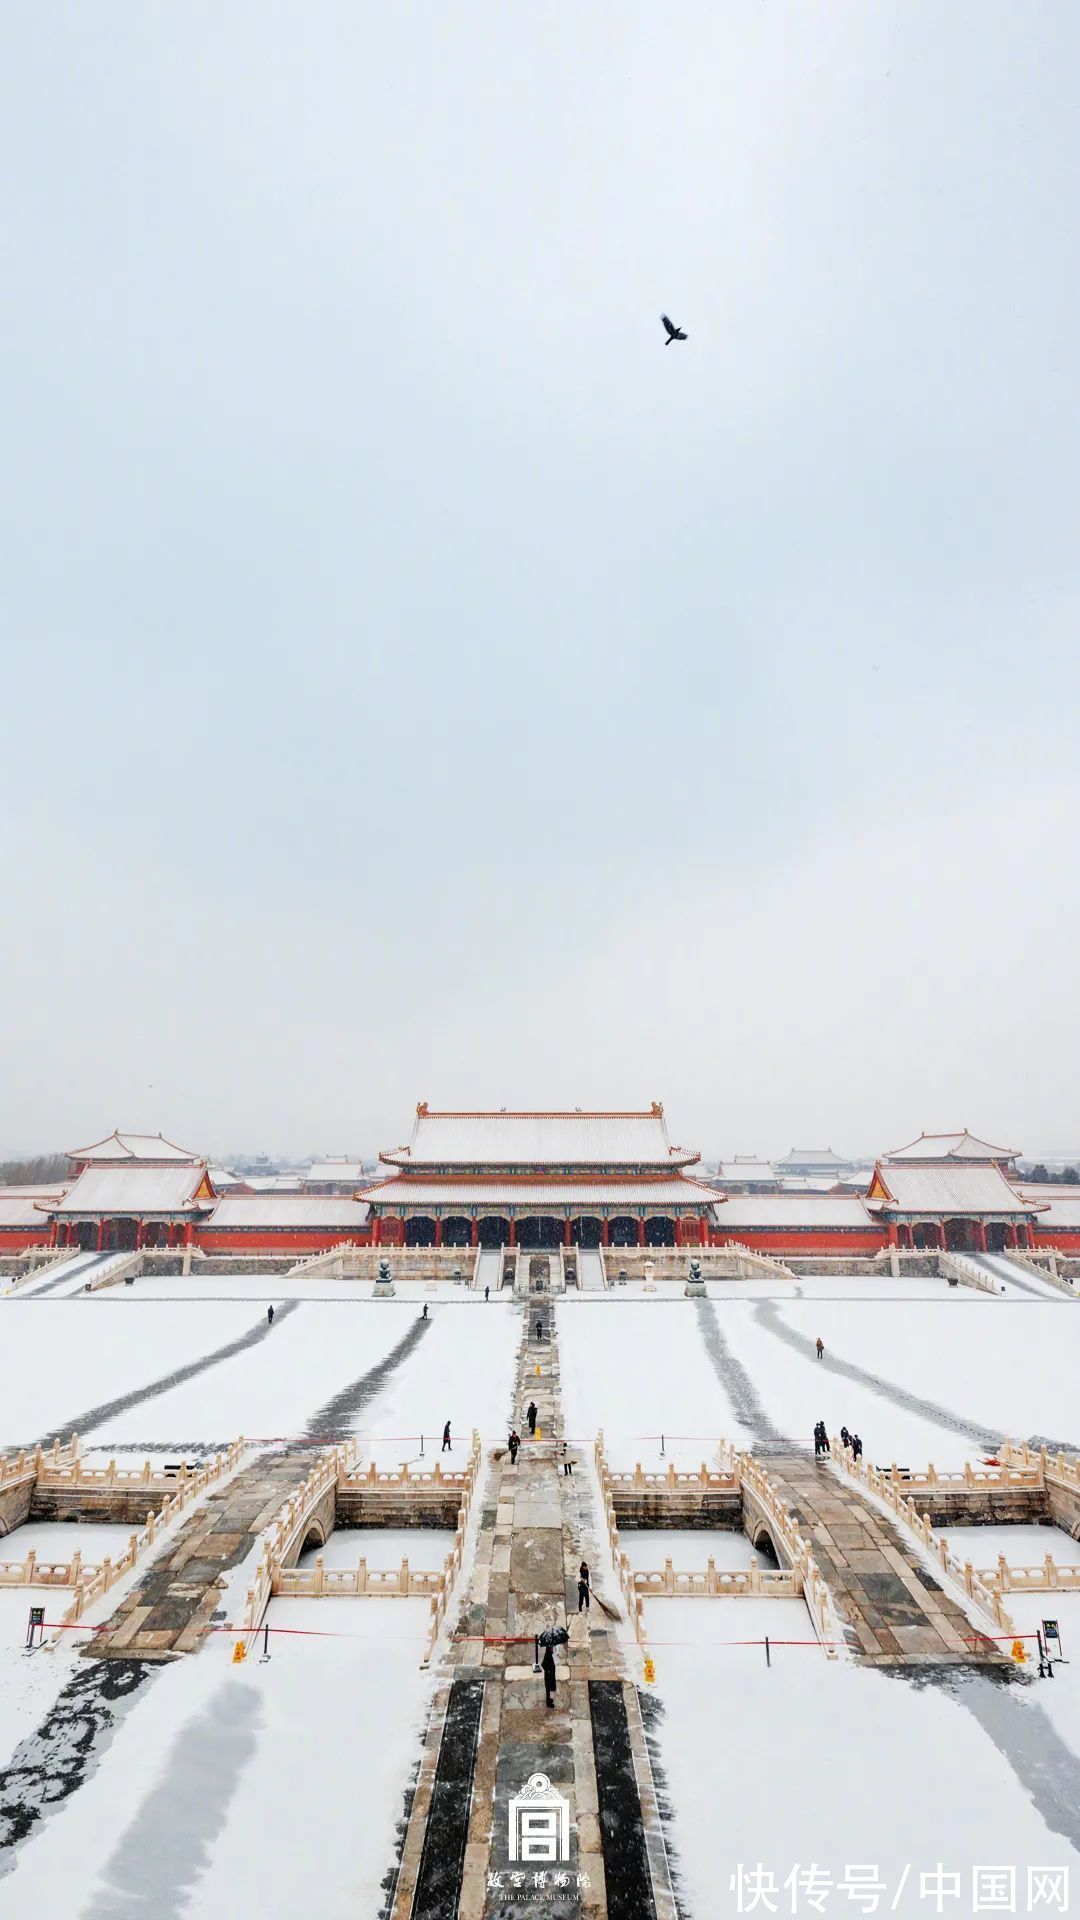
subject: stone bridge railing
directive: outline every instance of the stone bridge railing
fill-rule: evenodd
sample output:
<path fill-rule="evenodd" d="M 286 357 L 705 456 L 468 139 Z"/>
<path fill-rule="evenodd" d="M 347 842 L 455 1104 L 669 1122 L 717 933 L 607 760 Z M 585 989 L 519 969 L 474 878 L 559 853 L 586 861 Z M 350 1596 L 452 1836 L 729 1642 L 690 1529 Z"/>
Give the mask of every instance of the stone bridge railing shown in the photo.
<path fill-rule="evenodd" d="M 1039 1484 L 1030 1478 L 1030 1470 L 1006 1467 L 974 1471 L 968 1464 L 962 1473 L 940 1476 L 931 1467 L 925 1475 L 898 1477 L 896 1468 L 887 1474 L 869 1463 L 854 1458 L 835 1438 L 830 1440 L 830 1453 L 837 1467 L 879 1499 L 899 1521 L 912 1532 L 926 1553 L 962 1588 L 966 1596 L 990 1615 L 1002 1634 L 1016 1633 L 1015 1625 L 1001 1604 L 1000 1592 L 975 1569 L 971 1560 L 960 1561 L 949 1547 L 947 1536 L 935 1530 L 926 1514 L 920 1514 L 910 1488 L 918 1485 L 925 1491 L 950 1481 L 962 1489 L 976 1485 L 1006 1487 Z"/>
<path fill-rule="evenodd" d="M 365 1557 L 353 1568 L 326 1568 L 322 1556 L 317 1556 L 314 1568 L 283 1568 L 274 1572 L 272 1587 L 273 1597 L 356 1597 L 370 1595 L 382 1597 L 408 1597 L 425 1596 L 437 1593 L 445 1572 L 424 1571 L 413 1568 L 406 1556 L 398 1568 L 386 1570 L 369 1569 Z"/>
<path fill-rule="evenodd" d="M 465 1535 L 481 1464 L 480 1434 L 473 1430 L 469 1461 L 463 1472 L 445 1473 L 437 1460 L 430 1471 L 418 1474 L 405 1464 L 395 1473 L 378 1469 L 373 1462 L 362 1473 L 357 1469 L 355 1440 L 328 1450 L 315 1464 L 303 1483 L 287 1500 L 264 1536 L 262 1557 L 254 1585 L 248 1591 L 243 1631 L 257 1630 L 271 1597 L 430 1596 L 429 1630 L 423 1664 L 429 1662 L 462 1568 Z M 417 1497 L 418 1506 L 427 1490 L 456 1490 L 459 1495 L 453 1545 L 439 1572 L 414 1571 L 405 1559 L 398 1571 L 369 1570 L 362 1559 L 354 1569 L 327 1569 L 320 1555 L 313 1568 L 301 1569 L 287 1563 L 300 1553 L 308 1532 L 315 1526 L 326 1540 L 335 1526 L 337 1494 L 358 1485 L 386 1491 L 393 1496 Z"/>
<path fill-rule="evenodd" d="M 800 1598 L 802 1591 L 801 1580 L 797 1569 L 762 1569 L 754 1555 L 747 1569 L 718 1571 L 711 1555 L 704 1570 L 676 1570 L 670 1557 L 665 1558 L 663 1571 L 633 1570 L 632 1575 L 633 1591 L 640 1597 L 744 1597 Z"/>
<path fill-rule="evenodd" d="M 644 1599 L 662 1597 L 747 1597 L 804 1598 L 826 1650 L 831 1654 L 827 1596 L 810 1556 L 792 1554 L 792 1565 L 781 1569 L 762 1569 L 754 1557 L 746 1570 L 718 1570 L 711 1555 L 704 1570 L 676 1570 L 670 1557 L 666 1557 L 662 1571 L 633 1570 L 621 1545 L 614 1496 L 619 1489 L 655 1491 L 679 1496 L 684 1491 L 708 1486 L 730 1491 L 744 1488 L 755 1463 L 722 1441 L 718 1450 L 723 1466 L 715 1471 L 702 1464 L 698 1473 L 680 1472 L 671 1465 L 665 1474 L 644 1474 L 639 1462 L 632 1475 L 613 1474 L 607 1463 L 601 1431 L 595 1441 L 594 1454 L 612 1560 L 628 1615 L 639 1642 L 645 1642 Z M 762 1503 L 773 1490 L 761 1474 L 754 1486 Z"/>
<path fill-rule="evenodd" d="M 82 1578 L 75 1582 L 75 1592 L 72 1604 L 62 1616 L 62 1623 L 67 1626 L 78 1621 L 88 1606 L 124 1575 L 133 1569 L 140 1557 L 154 1546 L 160 1532 L 171 1524 L 186 1507 L 236 1466 L 245 1446 L 244 1441 L 237 1441 L 225 1453 L 215 1456 L 195 1472 L 186 1475 L 182 1486 L 177 1479 L 170 1483 L 174 1490 L 166 1496 L 159 1511 L 148 1513 L 144 1527 L 130 1536 L 127 1547 L 115 1561 L 106 1555 L 98 1567 L 81 1566 Z M 58 1636 L 47 1644 L 56 1646 Z"/>
<path fill-rule="evenodd" d="M 790 1511 L 778 1493 L 764 1468 L 749 1455 L 740 1455 L 741 1479 L 744 1502 L 752 1512 L 756 1509 L 765 1522 L 779 1559 L 785 1558 L 801 1578 L 802 1595 L 816 1633 L 828 1657 L 836 1659 L 836 1646 L 842 1639 L 825 1583 L 809 1546 Z"/>

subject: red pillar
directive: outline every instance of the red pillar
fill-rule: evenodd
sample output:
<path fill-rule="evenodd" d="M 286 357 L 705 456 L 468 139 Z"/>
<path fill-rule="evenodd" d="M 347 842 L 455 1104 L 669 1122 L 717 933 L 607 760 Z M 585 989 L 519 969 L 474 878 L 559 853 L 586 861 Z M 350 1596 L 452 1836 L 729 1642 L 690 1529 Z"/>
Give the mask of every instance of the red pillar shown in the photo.
<path fill-rule="evenodd" d="M 887 1224 L 887 1233 L 889 1245 L 894 1248 L 898 1246 L 898 1232 L 897 1225 L 895 1221 L 890 1220 Z"/>
<path fill-rule="evenodd" d="M 637 1243 L 639 1247 L 645 1247 L 645 1222 L 643 1214 L 638 1220 L 637 1227 Z"/>
<path fill-rule="evenodd" d="M 509 1219 L 509 1236 L 508 1245 L 515 1248 L 516 1242 L 515 1219 L 512 1214 Z"/>
<path fill-rule="evenodd" d="M 97 1230 L 96 1250 L 100 1252 L 103 1246 L 104 1230 L 104 1217 L 99 1219 Z"/>
<path fill-rule="evenodd" d="M 381 1244 L 381 1231 L 382 1223 L 381 1216 L 376 1215 L 373 1222 L 373 1244 L 377 1246 Z"/>
<path fill-rule="evenodd" d="M 478 1218 L 473 1215 L 470 1225 L 470 1245 L 474 1248 L 478 1246 Z"/>
<path fill-rule="evenodd" d="M 564 1246 L 568 1247 L 572 1247 L 571 1228 L 571 1220 L 568 1214 L 564 1226 Z"/>
<path fill-rule="evenodd" d="M 143 1245 L 144 1231 L 144 1222 L 141 1217 L 137 1224 L 136 1250 L 141 1250 Z"/>
<path fill-rule="evenodd" d="M 439 1249 L 442 1245 L 442 1221 L 440 1217 L 436 1217 L 435 1222 L 435 1247 Z"/>
<path fill-rule="evenodd" d="M 601 1246 L 606 1248 L 610 1246 L 610 1232 L 609 1219 L 603 1216 L 601 1223 Z"/>
<path fill-rule="evenodd" d="M 681 1215 L 675 1215 L 675 1245 L 680 1248 L 684 1243 L 683 1221 Z"/>
<path fill-rule="evenodd" d="M 707 1246 L 709 1242 L 709 1222 L 707 1216 L 702 1216 L 700 1223 L 700 1241 L 702 1246 Z"/>
<path fill-rule="evenodd" d="M 189 1217 L 185 1222 L 184 1227 L 184 1239 L 183 1243 L 185 1250 L 191 1247 L 193 1242 L 193 1222 Z"/>
<path fill-rule="evenodd" d="M 1005 1232 L 1006 1242 L 1007 1246 L 1015 1249 L 1018 1243 L 1017 1238 L 1017 1229 L 1015 1223 L 1006 1223 Z"/>
<path fill-rule="evenodd" d="M 984 1221 L 981 1220 L 976 1223 L 976 1237 L 978 1250 L 985 1254 L 987 1250 L 986 1227 Z"/>

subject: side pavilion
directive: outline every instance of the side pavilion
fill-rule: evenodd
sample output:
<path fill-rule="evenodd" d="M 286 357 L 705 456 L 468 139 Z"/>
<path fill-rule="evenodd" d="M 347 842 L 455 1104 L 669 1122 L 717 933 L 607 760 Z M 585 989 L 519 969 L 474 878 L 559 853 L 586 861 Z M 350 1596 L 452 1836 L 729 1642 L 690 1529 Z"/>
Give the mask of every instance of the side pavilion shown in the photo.
<path fill-rule="evenodd" d="M 197 1225 L 208 1217 L 218 1200 L 205 1161 L 159 1136 L 115 1132 L 106 1139 L 67 1153 L 77 1174 L 71 1186 L 47 1209 L 53 1220 L 53 1244 L 79 1246 L 87 1250 L 191 1247 Z"/>
<path fill-rule="evenodd" d="M 661 1104 L 642 1111 L 435 1111 L 420 1103 L 409 1144 L 379 1155 L 391 1172 L 385 1180 L 359 1189 L 356 1198 L 369 1203 L 375 1244 L 549 1248 L 558 1247 L 707 1245 L 725 1194 L 685 1171 L 700 1162 L 700 1153 L 671 1145 Z"/>

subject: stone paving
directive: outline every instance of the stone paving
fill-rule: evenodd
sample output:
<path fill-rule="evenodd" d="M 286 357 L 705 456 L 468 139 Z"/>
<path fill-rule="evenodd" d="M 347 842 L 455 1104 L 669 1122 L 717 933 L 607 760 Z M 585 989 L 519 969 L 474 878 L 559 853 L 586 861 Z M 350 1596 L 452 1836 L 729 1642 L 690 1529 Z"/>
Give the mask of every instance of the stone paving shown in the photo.
<path fill-rule="evenodd" d="M 219 1608 L 221 1576 L 248 1557 L 261 1531 L 272 1521 L 289 1496 L 308 1475 L 312 1465 L 311 1450 L 297 1447 L 262 1456 L 201 1503 L 191 1514 L 170 1546 L 165 1548 L 85 1649 L 90 1657 L 160 1660 L 196 1650 L 210 1630 L 212 1615 Z"/>
<path fill-rule="evenodd" d="M 558 1347 L 549 1297 L 528 1296 L 511 1416 L 523 1438 L 517 1465 L 503 1451 L 491 1463 L 470 1587 L 448 1658 L 452 1680 L 439 1688 L 390 1913 L 400 1920 L 536 1920 L 674 1920 L 675 1908 L 637 1691 L 626 1675 L 613 1620 L 597 1605 L 578 1613 L 577 1577 L 580 1560 L 587 1559 L 595 1579 L 609 1572 L 597 1527 L 598 1508 L 588 1460 L 575 1454 L 573 1474 L 562 1471 Z M 430 1820 L 437 1817 L 438 1771 L 455 1688 L 480 1676 L 484 1682 L 468 1805 L 459 1904 L 451 1906 L 425 1873 L 425 1843 Z M 508 1801 L 541 1772 L 570 1802 L 571 1857 L 547 1873 L 543 1888 L 533 1891 L 534 1868 L 509 1859 Z M 555 1707 L 547 1708 L 542 1677 L 534 1672 L 534 1635 L 548 1625 L 568 1627 L 570 1643 L 557 1651 Z M 531 1399 L 538 1407 L 536 1439 L 529 1438 L 525 1411 Z M 447 1834 L 447 1848 L 456 1853 L 456 1835 Z M 539 1314 L 544 1337 L 534 1335 Z"/>
<path fill-rule="evenodd" d="M 949 1595 L 888 1518 L 824 1464 L 794 1453 L 768 1458 L 768 1475 L 808 1541 L 844 1628 L 849 1647 L 862 1663 L 883 1666 L 1002 1663 L 1005 1655 L 979 1633 L 960 1604 Z"/>

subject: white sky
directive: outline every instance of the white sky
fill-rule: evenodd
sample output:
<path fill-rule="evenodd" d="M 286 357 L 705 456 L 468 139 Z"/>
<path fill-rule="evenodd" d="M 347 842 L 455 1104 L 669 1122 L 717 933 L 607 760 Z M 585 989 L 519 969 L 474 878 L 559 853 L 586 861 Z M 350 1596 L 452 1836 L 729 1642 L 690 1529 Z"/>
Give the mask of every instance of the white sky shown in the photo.
<path fill-rule="evenodd" d="M 1076 7 L 983 1 L 576 5 L 47 4 L 10 0 L 0 21 L 0 213 L 6 238 L 0 556 L 4 614 L 0 1149 L 30 1151 L 142 1126 L 209 1149 L 370 1150 L 405 1136 L 417 1098 L 445 1105 L 666 1104 L 674 1137 L 724 1151 L 886 1147 L 925 1128 L 968 1126 L 1032 1150 L 1080 1145 L 1074 1075 L 1077 1047 L 1078 216 Z M 661 308 L 687 327 L 686 346 L 662 347 Z"/>

